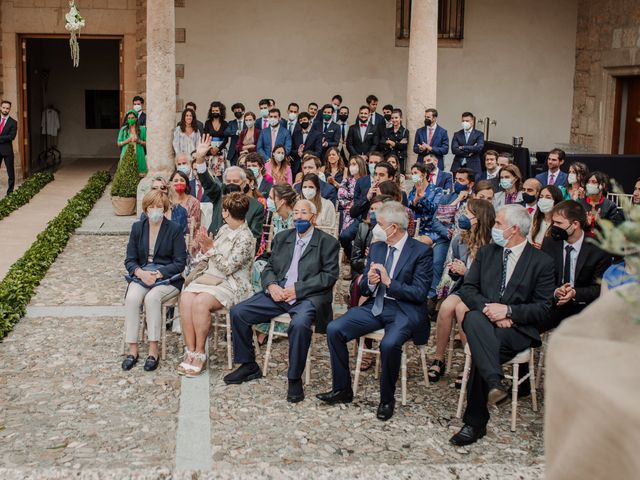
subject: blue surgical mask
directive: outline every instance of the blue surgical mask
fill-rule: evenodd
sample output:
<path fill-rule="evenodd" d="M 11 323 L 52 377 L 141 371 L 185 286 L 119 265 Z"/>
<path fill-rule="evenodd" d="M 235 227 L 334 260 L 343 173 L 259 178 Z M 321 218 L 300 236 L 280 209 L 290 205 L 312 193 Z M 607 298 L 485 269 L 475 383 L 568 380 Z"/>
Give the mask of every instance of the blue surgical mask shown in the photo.
<path fill-rule="evenodd" d="M 376 213 L 374 212 L 370 212 L 369 216 L 370 220 L 370 224 L 373 226 L 375 226 L 377 223 Z"/>
<path fill-rule="evenodd" d="M 509 239 L 504 237 L 504 231 L 496 227 L 492 227 L 492 239 L 494 243 L 502 247 L 504 247 L 507 243 Z"/>
<path fill-rule="evenodd" d="M 468 231 L 472 228 L 472 224 L 470 219 L 464 214 L 463 214 L 458 217 L 457 221 L 459 229 Z"/>
<path fill-rule="evenodd" d="M 190 176 L 191 172 L 191 168 L 189 165 L 185 164 L 182 164 L 177 166 L 177 171 L 181 172 L 188 176 Z"/>
<path fill-rule="evenodd" d="M 311 222 L 308 220 L 301 219 L 298 219 L 294 220 L 294 225 L 298 234 L 302 234 L 308 231 L 311 226 Z"/>
<path fill-rule="evenodd" d="M 277 209 L 275 202 L 272 198 L 267 198 L 267 208 L 270 212 L 274 213 L 278 210 Z"/>
<path fill-rule="evenodd" d="M 500 187 L 505 190 L 506 190 L 510 189 L 513 185 L 513 183 L 511 180 L 507 179 L 501 179 L 500 182 Z"/>
<path fill-rule="evenodd" d="M 461 193 L 463 191 L 468 189 L 468 185 L 465 185 L 458 182 L 455 182 L 454 187 L 454 192 L 457 194 Z"/>

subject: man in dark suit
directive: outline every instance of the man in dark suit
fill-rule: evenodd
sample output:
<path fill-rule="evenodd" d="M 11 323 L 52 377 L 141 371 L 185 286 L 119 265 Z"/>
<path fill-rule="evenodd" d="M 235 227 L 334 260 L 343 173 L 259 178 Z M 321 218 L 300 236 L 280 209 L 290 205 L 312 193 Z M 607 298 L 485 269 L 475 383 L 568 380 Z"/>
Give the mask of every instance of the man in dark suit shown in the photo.
<path fill-rule="evenodd" d="M 239 137 L 242 132 L 247 129 L 244 121 L 245 107 L 242 103 L 234 103 L 231 108 L 235 118 L 233 120 L 229 121 L 224 133 L 225 137 L 229 138 L 227 158 L 231 165 L 235 165 L 237 162 L 238 154 L 235 148 Z"/>
<path fill-rule="evenodd" d="M 281 114 L 279 109 L 274 108 L 269 111 L 269 127 L 265 130 L 262 129 L 256 147 L 257 152 L 261 154 L 265 162 L 269 160 L 274 147 L 277 145 L 283 145 L 285 149 L 285 154 L 289 155 L 291 151 L 291 137 L 286 127 L 281 124 Z"/>
<path fill-rule="evenodd" d="M 232 307 L 230 311 L 235 362 L 242 364 L 238 369 L 223 378 L 226 384 L 237 384 L 262 377 L 262 373 L 256 362 L 252 342 L 252 326 L 270 321 L 273 317 L 287 313 L 292 317 L 287 331 L 289 340 L 289 360 L 287 401 L 293 403 L 300 402 L 305 398 L 301 379 L 312 337 L 312 325 L 315 321 L 315 332 L 324 333 L 326 326 L 333 318 L 332 306 L 333 288 L 339 273 L 338 255 L 339 245 L 335 238 L 314 227 L 316 216 L 315 204 L 307 200 L 300 200 L 294 205 L 293 214 L 295 228 L 283 231 L 273 238 L 271 254 L 261 276 L 263 291 Z"/>
<path fill-rule="evenodd" d="M 331 147 L 338 147 L 340 142 L 340 137 L 341 133 L 340 126 L 332 120 L 333 116 L 333 108 L 331 104 L 325 104 L 322 109 L 322 122 L 316 122 L 317 129 L 321 132 L 322 138 L 321 142 L 322 150 L 321 158 L 323 158 L 327 150 Z"/>
<path fill-rule="evenodd" d="M 429 153 L 424 158 L 424 163 L 429 175 L 427 178 L 430 183 L 437 187 L 439 187 L 450 192 L 453 191 L 453 174 L 446 172 L 438 167 L 439 160 L 435 154 Z"/>
<path fill-rule="evenodd" d="M 366 155 L 376 150 L 380 138 L 377 128 L 369 122 L 369 107 L 364 106 L 360 107 L 357 122 L 349 128 L 347 139 L 347 149 L 350 155 Z"/>
<path fill-rule="evenodd" d="M 541 345 L 538 327 L 550 313 L 554 286 L 554 265 L 550 257 L 527 242 L 531 221 L 528 212 L 520 205 L 512 204 L 504 206 L 498 210 L 492 232 L 494 242 L 481 248 L 465 277 L 464 285 L 457 293 L 470 311 L 464 317 L 463 327 L 473 359 L 470 377 L 466 410 L 463 418 L 464 427 L 449 440 L 453 445 L 462 446 L 473 443 L 486 434 L 486 426 L 490 418 L 487 404 L 497 404 L 509 397 L 503 382 L 502 364 L 524 350 Z"/>
<path fill-rule="evenodd" d="M 433 154 L 437 159 L 437 164 L 440 171 L 444 170 L 444 157 L 449 151 L 449 139 L 447 130 L 437 124 L 438 111 L 434 108 L 429 108 L 425 110 L 425 116 L 424 127 L 419 128 L 416 132 L 413 149 L 414 153 L 418 154 L 417 162 L 422 163 L 426 155 Z"/>
<path fill-rule="evenodd" d="M 491 185 L 495 193 L 500 190 L 499 185 L 500 180 L 499 177 L 500 167 L 497 160 L 499 155 L 497 151 L 493 150 L 487 150 L 484 154 L 484 160 L 485 170 L 483 171 L 477 181 L 487 180 Z"/>
<path fill-rule="evenodd" d="M 146 126 L 146 114 L 143 110 L 144 106 L 144 100 L 142 96 L 135 95 L 132 100 L 133 109 L 138 116 L 138 124 L 141 126 Z M 127 118 L 126 114 L 123 120 L 122 126 L 127 126 Z M 187 106 L 184 107 L 187 108 Z"/>
<path fill-rule="evenodd" d="M 569 200 L 557 204 L 552 211 L 552 224 L 550 228 L 550 237 L 546 237 L 542 245 L 542 251 L 546 253 L 553 259 L 555 266 L 555 289 L 553 298 L 554 304 L 550 314 L 538 325 L 541 333 L 557 327 L 562 321 L 570 316 L 578 314 L 587 306 L 599 297 L 601 288 L 600 282 L 605 271 L 611 264 L 611 256 L 594 244 L 585 240 L 585 233 L 583 229 L 587 222 L 585 210 L 579 202 Z"/>
<path fill-rule="evenodd" d="M 337 115 L 337 119 L 336 123 L 340 129 L 340 138 L 339 149 L 342 157 L 346 164 L 349 157 L 347 153 L 346 147 L 346 143 L 349 127 L 348 123 L 348 119 L 350 111 L 347 106 L 341 106 L 338 111 Z"/>
<path fill-rule="evenodd" d="M 484 137 L 483 133 L 475 129 L 475 118 L 473 114 L 465 111 L 462 115 L 462 129 L 456 132 L 453 137 L 451 147 L 451 152 L 455 155 L 450 172 L 455 173 L 460 167 L 466 167 L 473 170 L 478 178 L 482 173 L 480 161 L 480 154 L 484 147 Z"/>
<path fill-rule="evenodd" d="M 322 156 L 322 136 L 321 129 L 316 129 L 311 127 L 310 116 L 307 112 L 301 112 L 298 117 L 298 124 L 294 131 L 292 138 L 292 148 L 291 153 L 292 163 L 291 167 L 294 178 L 301 168 L 301 159 L 304 152 L 309 152 L 318 157 Z"/>
<path fill-rule="evenodd" d="M 384 136 L 384 132 L 386 129 L 386 122 L 383 115 L 377 112 L 377 107 L 380 100 L 374 95 L 372 94 L 367 96 L 366 103 L 369 108 L 370 115 L 369 116 L 369 122 L 376 130 L 379 142 Z M 375 148 L 378 149 L 378 144 L 376 144 Z"/>
<path fill-rule="evenodd" d="M 387 202 L 376 210 L 377 224 L 375 228 L 386 240 L 371 244 L 362 279 L 359 285 L 362 295 L 369 298 L 362 306 L 349 309 L 346 314 L 330 323 L 327 329 L 327 340 L 329 348 L 333 380 L 332 391 L 316 396 L 321 400 L 330 404 L 351 402 L 353 397 L 347 344 L 356 337 L 384 328 L 385 334 L 380 346 L 382 372 L 380 380 L 380 402 L 376 418 L 385 421 L 393 415 L 395 403 L 395 385 L 399 374 L 403 344 L 414 336 L 418 329 L 424 329 L 422 338 L 428 338 L 429 323 L 425 321 L 427 313 L 425 300 L 432 280 L 432 249 L 407 235 L 408 219 L 406 208 L 398 202 Z"/>
<path fill-rule="evenodd" d="M 567 185 L 568 175 L 560 170 L 561 166 L 564 164 L 565 158 L 565 152 L 559 148 L 555 148 L 549 152 L 547 159 L 548 170 L 537 175 L 536 179 L 540 182 L 543 187 L 547 185 L 565 186 Z"/>
<path fill-rule="evenodd" d="M 16 136 L 17 132 L 17 122 L 9 115 L 12 105 L 10 101 L 6 100 L 2 100 L 0 104 L 0 166 L 4 160 L 8 176 L 8 186 L 7 195 L 13 192 L 15 182 L 14 159 L 13 147 L 12 143 Z"/>
<path fill-rule="evenodd" d="M 321 162 L 319 158 L 314 156 L 307 156 L 302 164 L 302 175 L 313 174 L 319 175 L 320 171 Z M 337 201 L 337 189 L 323 180 L 320 180 L 320 193 L 322 197 L 330 201 L 335 205 Z M 299 194 L 301 193 L 301 181 L 293 185 L 295 191 Z"/>

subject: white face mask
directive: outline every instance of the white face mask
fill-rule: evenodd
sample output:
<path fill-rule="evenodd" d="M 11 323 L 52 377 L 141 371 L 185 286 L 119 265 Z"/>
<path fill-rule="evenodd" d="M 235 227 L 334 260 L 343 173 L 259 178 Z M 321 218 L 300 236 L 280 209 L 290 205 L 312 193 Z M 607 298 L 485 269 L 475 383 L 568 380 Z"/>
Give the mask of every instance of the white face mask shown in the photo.
<path fill-rule="evenodd" d="M 597 195 L 599 192 L 600 194 L 600 189 L 599 185 L 590 183 L 589 182 L 586 186 L 586 191 L 588 195 Z"/>
<path fill-rule="evenodd" d="M 133 110 L 137 111 L 135 112 L 140 112 L 142 109 L 142 105 L 138 104 L 134 104 L 136 105 L 133 105 Z"/>
<path fill-rule="evenodd" d="M 288 115 L 289 120 L 293 122 L 294 121 L 297 119 L 298 115 L 296 113 L 290 112 Z"/>
<path fill-rule="evenodd" d="M 271 127 L 275 127 L 279 125 L 279 119 L 277 118 L 272 118 L 274 117 L 270 118 L 269 119 L 269 123 Z"/>
<path fill-rule="evenodd" d="M 388 226 L 387 229 L 383 229 L 380 224 L 376 224 L 372 231 L 372 238 L 371 242 L 373 243 L 379 241 L 385 242 L 388 240 L 388 236 L 386 230 L 390 228 L 392 226 Z"/>
<path fill-rule="evenodd" d="M 313 200 L 315 198 L 316 194 L 316 190 L 315 188 L 305 187 L 306 188 L 302 188 L 302 192 L 305 199 L 309 200 Z"/>
<path fill-rule="evenodd" d="M 569 173 L 568 176 L 568 182 L 569 184 L 573 184 L 577 183 L 577 175 L 574 173 Z"/>
<path fill-rule="evenodd" d="M 554 206 L 554 202 L 553 199 L 544 198 L 540 198 L 537 203 L 538 208 L 545 214 L 551 212 Z"/>
<path fill-rule="evenodd" d="M 246 120 L 245 123 L 247 127 L 248 128 L 252 128 L 254 126 L 255 122 L 254 120 Z"/>
<path fill-rule="evenodd" d="M 285 156 L 283 153 L 274 153 L 274 160 L 275 160 L 279 163 L 283 161 Z"/>
<path fill-rule="evenodd" d="M 419 183 L 421 180 L 421 175 L 419 174 L 412 174 L 411 178 L 414 184 L 415 183 Z"/>
<path fill-rule="evenodd" d="M 349 168 L 350 174 L 353 176 L 357 175 L 359 173 L 359 169 L 358 165 L 353 164 L 349 166 Z"/>
<path fill-rule="evenodd" d="M 151 223 L 156 224 L 161 222 L 164 215 L 163 209 L 161 208 L 148 208 L 147 213 L 148 218 Z"/>
<path fill-rule="evenodd" d="M 254 166 L 249 168 L 252 172 L 254 175 L 256 179 L 260 176 L 260 170 L 259 168 Z"/>
<path fill-rule="evenodd" d="M 461 124 L 463 130 L 467 131 L 471 129 L 472 127 L 471 123 L 467 121 L 463 121 Z"/>

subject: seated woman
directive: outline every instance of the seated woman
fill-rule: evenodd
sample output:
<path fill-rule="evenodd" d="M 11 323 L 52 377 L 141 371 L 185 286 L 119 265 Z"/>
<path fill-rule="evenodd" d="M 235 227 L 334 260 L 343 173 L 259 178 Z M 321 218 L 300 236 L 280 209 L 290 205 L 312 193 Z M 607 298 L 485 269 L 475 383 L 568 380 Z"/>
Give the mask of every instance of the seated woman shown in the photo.
<path fill-rule="evenodd" d="M 169 186 L 167 181 L 161 175 L 157 175 L 152 179 L 151 190 L 159 191 L 168 197 L 170 203 L 170 207 L 165 213 L 166 218 L 180 225 L 183 235 L 188 234 L 188 211 L 182 206 L 180 204 L 171 202 L 171 198 L 168 196 L 169 192 Z M 142 220 L 147 215 L 143 212 L 140 219 Z"/>
<path fill-rule="evenodd" d="M 190 229 L 193 229 L 193 232 L 197 231 L 200 227 L 201 221 L 201 213 L 200 202 L 192 195 L 188 176 L 181 171 L 176 171 L 171 178 L 171 188 L 175 204 L 183 207 L 187 213 L 187 221 Z"/>
<path fill-rule="evenodd" d="M 286 155 L 286 151 L 284 145 L 276 145 L 273 150 L 270 158 L 264 166 L 266 175 L 272 178 L 272 184 L 292 184 L 292 172 L 289 159 Z"/>
<path fill-rule="evenodd" d="M 585 209 L 587 213 L 587 220 L 592 235 L 601 219 L 605 219 L 611 221 L 614 225 L 618 225 L 624 221 L 624 216 L 615 203 L 608 199 L 607 196 L 609 185 L 609 179 L 607 175 L 598 171 L 590 172 L 586 185 L 586 197 L 578 200 Z"/>
<path fill-rule="evenodd" d="M 564 192 L 564 200 L 574 200 L 579 201 L 585 197 L 585 186 L 589 173 L 588 167 L 583 162 L 574 161 L 569 166 L 567 185 Z"/>
<path fill-rule="evenodd" d="M 387 180 L 380 183 L 378 188 L 381 195 L 388 195 L 394 200 L 403 203 L 403 198 L 401 185 L 394 180 Z M 415 213 L 408 207 L 405 206 L 409 221 L 407 230 L 408 235 L 412 237 L 415 235 L 416 226 Z"/>
<path fill-rule="evenodd" d="M 162 302 L 177 296 L 183 284 L 182 272 L 185 268 L 187 255 L 185 242 L 180 226 L 166 218 L 170 205 L 167 195 L 157 190 L 150 190 L 143 198 L 142 206 L 145 214 L 142 219 L 133 224 L 128 243 L 125 264 L 129 277 L 129 283 L 125 298 L 125 321 L 126 341 L 129 346 L 129 354 L 122 364 L 122 369 L 128 371 L 138 362 L 138 335 L 140 308 L 144 301 L 149 343 L 149 353 L 144 365 L 144 371 L 154 371 L 159 363 L 158 347 L 161 331 L 164 326 L 162 316 Z"/>
<path fill-rule="evenodd" d="M 348 174 L 343 180 L 338 190 L 337 196 L 339 208 L 343 213 L 341 230 L 348 228 L 354 221 L 359 222 L 359 220 L 351 218 L 349 212 L 354 203 L 355 189 L 355 185 L 359 178 L 367 176 L 367 171 L 366 162 L 362 156 L 355 155 L 350 158 L 349 163 Z"/>
<path fill-rule="evenodd" d="M 201 275 L 196 277 L 183 291 L 180 302 L 180 320 L 185 346 L 184 360 L 177 367 L 177 373 L 191 377 L 201 374 L 206 364 L 205 346 L 211 323 L 211 312 L 225 308 L 229 308 L 252 295 L 250 275 L 255 249 L 255 239 L 245 220 L 249 205 L 249 198 L 240 192 L 224 195 L 222 202 L 222 215 L 225 222 L 213 240 L 203 226 L 198 234 L 198 243 L 201 247 L 201 251 L 207 259 L 207 267 Z"/>
<path fill-rule="evenodd" d="M 338 189 L 344 178 L 347 176 L 348 172 L 345 167 L 344 162 L 337 147 L 329 147 L 325 153 L 323 165 L 320 170 L 325 176 L 325 181 Z"/>
<path fill-rule="evenodd" d="M 560 188 L 554 185 L 547 185 L 541 189 L 537 205 L 537 209 L 533 215 L 531 229 L 527 238 L 530 243 L 535 247 L 540 249 L 544 239 L 548 234 L 548 230 L 552 223 L 552 211 L 554 206 L 564 200 L 564 195 Z"/>
<path fill-rule="evenodd" d="M 317 214 L 316 226 L 322 228 L 336 228 L 336 212 L 334 204 L 320 195 L 320 180 L 317 174 L 305 174 L 302 179 L 302 189 L 301 187 L 302 198 L 309 200 L 316 206 Z"/>
<path fill-rule="evenodd" d="M 469 199 L 466 205 L 466 214 L 459 216 L 458 223 L 461 233 L 452 238 L 452 261 L 446 266 L 449 274 L 455 282 L 448 296 L 441 304 L 437 318 L 436 331 L 436 350 L 433 361 L 428 373 L 430 382 L 437 382 L 445 372 L 445 354 L 455 317 L 461 323 L 468 309 L 455 292 L 462 286 L 465 274 L 472 263 L 478 250 L 491 242 L 491 231 L 495 221 L 495 212 L 493 206 L 485 200 Z"/>
<path fill-rule="evenodd" d="M 248 153 L 255 152 L 257 143 L 260 133 L 260 129 L 256 122 L 256 115 L 252 112 L 246 112 L 244 116 L 244 121 L 247 128 L 240 133 L 235 148 L 239 156 L 245 155 Z"/>
<path fill-rule="evenodd" d="M 500 186 L 503 190 L 495 193 L 493 201 L 494 207 L 497 210 L 504 205 L 517 203 L 521 203 L 523 201 L 522 194 L 522 176 L 518 167 L 511 164 L 501 168 L 499 173 L 500 177 Z"/>
<path fill-rule="evenodd" d="M 386 162 L 392 165 L 396 172 L 394 177 L 394 181 L 399 184 L 402 189 L 406 179 L 405 175 L 401 172 L 400 167 L 400 160 L 396 153 L 389 153 L 385 158 Z"/>

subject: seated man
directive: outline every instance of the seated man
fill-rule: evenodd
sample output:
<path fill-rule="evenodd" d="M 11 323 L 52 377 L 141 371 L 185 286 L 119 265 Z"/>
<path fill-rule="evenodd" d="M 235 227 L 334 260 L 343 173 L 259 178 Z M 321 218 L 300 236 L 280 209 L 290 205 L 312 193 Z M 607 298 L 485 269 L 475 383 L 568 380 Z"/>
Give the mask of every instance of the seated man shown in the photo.
<path fill-rule="evenodd" d="M 347 313 L 328 325 L 327 334 L 332 369 L 333 383 L 331 391 L 317 396 L 320 400 L 330 404 L 351 402 L 353 398 L 347 343 L 365 334 L 384 328 L 385 334 L 380 346 L 382 373 L 380 381 L 380 402 L 377 412 L 377 419 L 388 420 L 393 415 L 395 403 L 395 387 L 401 363 L 402 345 L 411 338 L 420 328 L 428 330 L 430 326 L 425 321 L 427 311 L 425 302 L 432 278 L 432 252 L 429 247 L 407 235 L 408 218 L 405 207 L 401 203 L 393 201 L 382 204 L 376 211 L 377 224 L 374 229 L 383 241 L 372 243 L 369 248 L 366 267 L 359 285 L 362 295 L 370 298 L 361 306 L 349 309 Z"/>
<path fill-rule="evenodd" d="M 531 223 L 527 210 L 521 205 L 511 204 L 502 207 L 498 210 L 492 232 L 493 244 L 486 245 L 479 250 L 473 263 L 465 276 L 465 283 L 457 293 L 470 310 L 464 317 L 463 327 L 473 359 L 469 381 L 468 394 L 463 428 L 449 440 L 453 445 L 464 446 L 475 442 L 486 434 L 486 426 L 490 418 L 487 404 L 498 404 L 509 396 L 503 384 L 502 364 L 527 348 L 541 346 L 538 326 L 549 315 L 554 287 L 554 264 L 548 255 L 529 244 L 526 239 Z"/>
<path fill-rule="evenodd" d="M 424 163 L 427 168 L 430 176 L 428 177 L 429 183 L 441 188 L 450 192 L 453 190 L 453 174 L 449 172 L 446 172 L 438 167 L 438 159 L 436 155 L 432 154 L 427 154 L 424 158 Z"/>
<path fill-rule="evenodd" d="M 542 251 L 548 254 L 553 260 L 555 264 L 555 279 L 554 304 L 550 315 L 545 318 L 538 327 L 541 334 L 558 326 L 562 320 L 579 313 L 587 306 L 598 298 L 600 294 L 600 285 L 603 274 L 611 264 L 611 256 L 594 244 L 585 240 L 586 212 L 580 203 L 572 200 L 568 200 L 557 204 L 552 211 L 552 224 L 550 228 L 550 235 L 545 238 L 542 247 Z"/>
<path fill-rule="evenodd" d="M 280 232 L 273 238 L 271 254 L 261 276 L 264 291 L 256 294 L 251 298 L 232 307 L 230 311 L 235 362 L 242 364 L 238 369 L 224 377 L 225 384 L 237 384 L 262 377 L 262 373 L 256 362 L 252 342 L 252 326 L 270 321 L 273 317 L 286 313 L 291 316 L 291 322 L 287 331 L 289 339 L 289 360 L 287 401 L 294 403 L 304 400 L 304 393 L 301 378 L 304 368 L 312 336 L 311 324 L 315 321 L 316 332 L 323 333 L 333 317 L 332 307 L 333 287 L 337 280 L 339 272 L 338 256 L 339 244 L 334 237 L 315 228 L 316 206 L 308 200 L 300 200 L 294 205 L 293 214 L 295 228 Z"/>
<path fill-rule="evenodd" d="M 337 201 L 337 189 L 333 186 L 323 180 L 324 175 L 318 170 L 322 164 L 321 160 L 317 157 L 312 155 L 308 155 L 303 158 L 302 165 L 302 174 L 300 177 L 300 181 L 303 176 L 312 173 L 318 175 L 320 179 L 320 191 L 321 197 L 332 202 L 335 205 Z M 299 195 L 301 192 L 301 188 L 302 182 L 299 181 L 293 185 L 294 189 Z"/>

